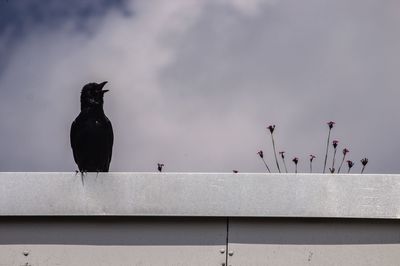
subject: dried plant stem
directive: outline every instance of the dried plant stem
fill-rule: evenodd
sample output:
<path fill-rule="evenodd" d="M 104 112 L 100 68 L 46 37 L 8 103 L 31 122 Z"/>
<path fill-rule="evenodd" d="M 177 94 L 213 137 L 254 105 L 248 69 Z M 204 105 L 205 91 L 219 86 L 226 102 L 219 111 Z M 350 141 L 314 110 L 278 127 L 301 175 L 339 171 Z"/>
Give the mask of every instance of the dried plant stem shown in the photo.
<path fill-rule="evenodd" d="M 330 138 L 331 128 L 329 128 L 327 143 L 326 150 L 325 158 L 324 163 L 323 173 L 325 173 L 327 160 L 328 152 L 329 148 Z"/>
<path fill-rule="evenodd" d="M 363 174 L 365 167 L 365 165 L 363 165 L 361 172 L 361 174 Z"/>
<path fill-rule="evenodd" d="M 292 162 L 293 161 L 295 165 L 295 172 L 297 175 L 297 165 L 299 161 L 299 160 L 297 157 L 293 158 Z"/>
<path fill-rule="evenodd" d="M 282 158 L 285 170 L 286 173 L 288 173 L 286 163 L 284 158 Z"/>
<path fill-rule="evenodd" d="M 350 173 L 351 168 L 348 168 L 347 174 L 348 173 Z"/>
<path fill-rule="evenodd" d="M 313 170 L 312 166 L 313 160 L 317 157 L 312 154 L 310 154 L 310 161 L 309 159 L 310 163 L 310 172 L 311 174 Z"/>
<path fill-rule="evenodd" d="M 337 150 L 337 148 L 334 148 L 334 152 L 332 164 L 332 169 L 334 169 L 335 161 L 336 154 Z"/>
<path fill-rule="evenodd" d="M 341 168 L 345 160 L 346 155 L 343 155 L 343 157 L 340 165 L 338 169 L 337 173 L 340 173 Z"/>
<path fill-rule="evenodd" d="M 274 154 L 276 162 L 276 163 L 279 173 L 281 173 L 280 166 L 279 168 L 279 163 L 277 157 L 274 138 L 273 135 L 273 133 L 271 133 L 271 137 L 273 146 Z"/>
<path fill-rule="evenodd" d="M 271 172 L 264 158 L 262 158 L 262 160 L 269 173 L 271 173 Z"/>

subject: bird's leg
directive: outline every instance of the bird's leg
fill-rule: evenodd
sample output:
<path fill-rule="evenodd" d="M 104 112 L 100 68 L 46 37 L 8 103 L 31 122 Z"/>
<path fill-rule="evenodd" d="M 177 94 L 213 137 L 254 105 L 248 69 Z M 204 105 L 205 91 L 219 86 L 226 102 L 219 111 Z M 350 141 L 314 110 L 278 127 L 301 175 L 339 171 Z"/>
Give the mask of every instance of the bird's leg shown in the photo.
<path fill-rule="evenodd" d="M 87 172 L 84 170 L 82 170 L 81 173 L 81 178 L 82 184 L 84 187 L 84 177 Z"/>

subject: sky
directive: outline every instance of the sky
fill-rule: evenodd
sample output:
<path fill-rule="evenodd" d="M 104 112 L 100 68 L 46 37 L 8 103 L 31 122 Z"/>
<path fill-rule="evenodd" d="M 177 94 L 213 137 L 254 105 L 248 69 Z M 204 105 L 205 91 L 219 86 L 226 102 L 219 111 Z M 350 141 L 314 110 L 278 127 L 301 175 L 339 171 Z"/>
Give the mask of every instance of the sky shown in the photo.
<path fill-rule="evenodd" d="M 400 28 L 400 1 L 356 0 L 194 0 L 170 1 L 136 0 L 102 1 L 80 0 L 63 1 L 47 0 L 0 0 L 0 171 L 76 171 L 69 140 L 70 125 L 80 111 L 79 96 L 85 83 L 108 81 L 104 109 L 113 125 L 115 138 L 110 171 L 155 171 L 158 162 L 164 163 L 167 172 L 260 172 L 267 171 L 256 152 L 263 150 L 269 167 L 276 172 L 270 135 L 267 126 L 276 124 L 274 135 L 277 151 L 285 151 L 288 170 L 293 171 L 292 157 L 299 157 L 299 172 L 309 172 L 309 154 L 317 155 L 312 167 L 317 173 L 322 171 L 328 131 L 327 121 L 336 121 L 330 140 L 339 140 L 336 167 L 342 158 L 342 148 L 351 150 L 346 158 L 356 162 L 351 172 L 359 173 L 361 169 L 360 159 L 368 157 L 367 173 L 399 173 L 400 129 L 400 89 Z M 330 144 L 328 166 L 332 165 L 332 148 Z"/>

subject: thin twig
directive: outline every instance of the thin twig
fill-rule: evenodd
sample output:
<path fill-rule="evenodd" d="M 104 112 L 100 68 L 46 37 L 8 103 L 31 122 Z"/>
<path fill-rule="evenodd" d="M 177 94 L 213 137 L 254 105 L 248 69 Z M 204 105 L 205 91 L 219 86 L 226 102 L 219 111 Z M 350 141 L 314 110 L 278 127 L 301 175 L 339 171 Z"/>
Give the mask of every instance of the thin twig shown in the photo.
<path fill-rule="evenodd" d="M 344 150 L 343 148 L 343 157 L 340 165 L 338 169 L 338 172 L 336 173 L 340 173 L 341 168 L 345 160 L 345 158 L 347 154 L 349 151 L 346 147 Z"/>
<path fill-rule="evenodd" d="M 262 160 L 267 169 L 270 174 L 271 172 L 264 158 L 262 158 Z"/>
<path fill-rule="evenodd" d="M 296 157 L 292 160 L 295 164 L 295 172 L 297 175 L 297 167 L 298 161 L 299 161 L 297 157 Z"/>
<path fill-rule="evenodd" d="M 288 173 L 287 166 L 286 165 L 284 153 L 286 153 L 284 151 L 280 151 L 279 154 L 280 154 L 284 165 L 285 171 L 287 173 Z"/>
<path fill-rule="evenodd" d="M 336 123 L 332 121 L 331 121 L 327 123 L 329 127 L 328 137 L 327 141 L 326 150 L 324 164 L 323 173 L 325 173 L 327 160 L 328 153 L 329 147 L 330 137 L 331 129 L 332 129 L 334 124 Z"/>
<path fill-rule="evenodd" d="M 274 138 L 273 134 L 275 129 L 275 125 L 271 125 L 267 127 L 269 129 L 271 136 L 273 148 L 274 154 L 275 159 L 276 163 L 279 173 L 281 173 L 280 166 L 279 168 L 279 163 L 277 158 L 277 154 L 276 151 Z"/>
<path fill-rule="evenodd" d="M 328 137 L 327 142 L 326 152 L 325 156 L 324 165 L 323 172 L 324 174 L 326 169 L 327 157 L 329 148 L 329 144 L 330 136 L 331 129 L 329 129 Z"/>
<path fill-rule="evenodd" d="M 331 169 L 331 173 L 334 173 L 335 169 L 334 167 L 335 163 L 335 159 L 337 150 L 338 141 L 336 140 L 334 140 L 333 143 L 334 151 L 332 163 L 332 167 L 329 169 Z"/>
<path fill-rule="evenodd" d="M 263 155 L 263 151 L 261 149 L 257 154 L 259 155 L 267 169 L 269 173 L 271 173 L 270 169 L 267 164 L 265 160 Z"/>
<path fill-rule="evenodd" d="M 311 155 L 310 156 L 310 173 L 312 173 L 312 163 L 313 161 L 316 157 L 317 156 Z"/>
<path fill-rule="evenodd" d="M 275 143 L 274 138 L 272 133 L 271 135 L 272 141 L 274 153 L 275 157 L 276 163 L 279 173 L 281 173 L 280 167 L 279 164 L 277 157 L 275 145 Z"/>

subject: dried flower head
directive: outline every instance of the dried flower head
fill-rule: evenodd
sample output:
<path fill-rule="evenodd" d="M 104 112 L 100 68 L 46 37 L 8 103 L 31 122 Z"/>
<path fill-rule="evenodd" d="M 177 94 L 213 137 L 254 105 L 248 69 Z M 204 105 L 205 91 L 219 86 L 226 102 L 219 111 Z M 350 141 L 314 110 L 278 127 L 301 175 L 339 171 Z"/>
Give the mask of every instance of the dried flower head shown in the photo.
<path fill-rule="evenodd" d="M 238 173 L 238 170 L 232 170 L 233 173 Z"/>
<path fill-rule="evenodd" d="M 269 130 L 271 134 L 273 134 L 275 127 L 275 125 L 271 125 L 267 127 Z"/>
<path fill-rule="evenodd" d="M 312 162 L 316 157 L 316 156 L 311 154 L 310 157 L 310 162 Z"/>
<path fill-rule="evenodd" d="M 335 124 L 335 122 L 331 121 L 327 122 L 327 123 L 329 127 L 329 129 L 332 129 Z"/>
<path fill-rule="evenodd" d="M 366 164 L 367 166 L 368 160 L 367 158 L 363 158 L 361 161 L 361 162 L 363 166 L 361 172 L 362 175 L 364 171 L 365 169 Z"/>
<path fill-rule="evenodd" d="M 259 153 L 257 153 L 262 160 L 269 173 L 271 172 L 265 160 L 264 159 L 263 151 L 261 150 L 259 151 L 257 152 Z"/>
<path fill-rule="evenodd" d="M 350 151 L 346 148 L 344 148 L 343 151 L 343 155 L 345 155 Z"/>
<path fill-rule="evenodd" d="M 350 160 L 347 160 L 347 162 L 349 169 L 353 167 L 354 166 L 354 162 Z"/>
<path fill-rule="evenodd" d="M 297 157 L 295 157 L 291 160 L 294 162 L 295 166 L 295 172 L 297 175 L 297 167 L 299 160 Z"/>
<path fill-rule="evenodd" d="M 323 173 L 325 173 L 326 166 L 328 155 L 329 146 L 330 142 L 330 138 L 331 130 L 333 127 L 335 123 L 336 122 L 331 121 L 329 122 L 327 122 L 329 128 L 327 141 L 326 144 L 326 149 L 324 162 Z"/>
<path fill-rule="evenodd" d="M 158 163 L 157 166 L 158 171 L 161 172 L 162 172 L 162 169 L 164 165 L 163 163 Z"/>
<path fill-rule="evenodd" d="M 367 158 L 363 158 L 361 161 L 362 165 L 364 166 L 368 163 L 368 159 Z"/>
<path fill-rule="evenodd" d="M 335 149 L 337 148 L 339 141 L 337 140 L 333 140 L 332 144 Z"/>
<path fill-rule="evenodd" d="M 280 151 L 279 154 L 280 154 L 282 159 L 286 158 L 284 156 L 285 151 Z"/>
<path fill-rule="evenodd" d="M 335 168 L 329 168 L 331 174 L 332 173 L 333 174 L 335 172 Z"/>
<path fill-rule="evenodd" d="M 275 128 L 275 125 L 271 125 L 267 127 L 269 130 L 271 134 L 271 137 L 273 148 L 275 160 L 277 167 L 279 173 L 281 173 L 280 167 L 279 164 L 277 157 L 276 149 L 275 144 L 274 137 L 273 133 Z"/>

